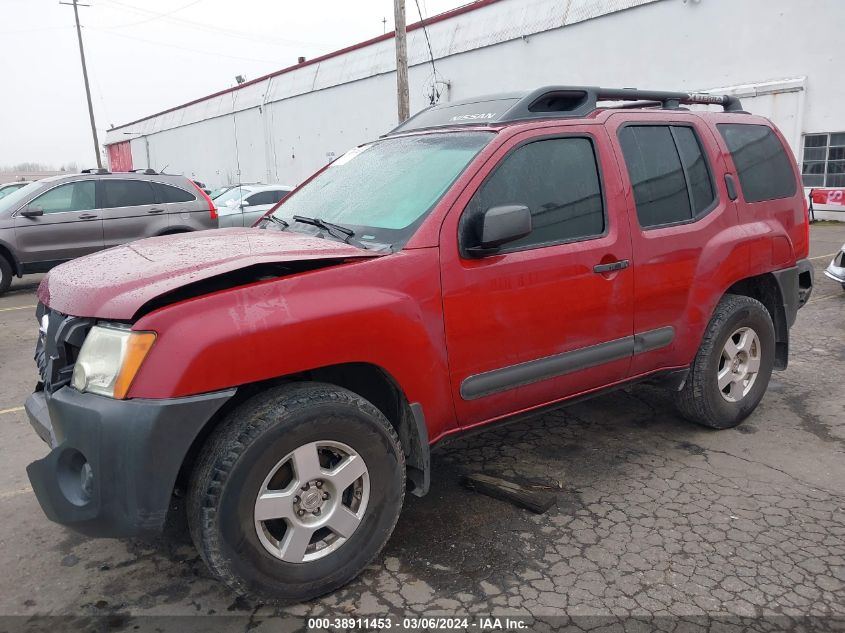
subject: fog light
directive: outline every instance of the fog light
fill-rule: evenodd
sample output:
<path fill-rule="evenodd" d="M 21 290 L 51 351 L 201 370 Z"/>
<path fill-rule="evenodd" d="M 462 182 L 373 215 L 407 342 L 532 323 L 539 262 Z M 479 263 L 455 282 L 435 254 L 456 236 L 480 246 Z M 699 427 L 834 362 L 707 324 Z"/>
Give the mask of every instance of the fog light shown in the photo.
<path fill-rule="evenodd" d="M 78 506 L 84 506 L 91 500 L 94 489 L 94 473 L 90 464 L 82 453 L 76 449 L 68 448 L 60 456 L 57 466 L 57 478 L 59 487 L 66 499 L 71 503 Z"/>

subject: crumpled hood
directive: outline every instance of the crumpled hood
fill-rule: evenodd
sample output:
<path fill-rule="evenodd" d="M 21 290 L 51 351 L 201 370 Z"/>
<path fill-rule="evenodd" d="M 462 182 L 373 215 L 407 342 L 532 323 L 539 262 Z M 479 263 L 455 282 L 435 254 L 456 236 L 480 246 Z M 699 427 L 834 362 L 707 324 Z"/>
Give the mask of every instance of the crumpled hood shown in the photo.
<path fill-rule="evenodd" d="M 144 304 L 164 294 L 193 283 L 260 264 L 278 264 L 322 260 L 343 260 L 351 258 L 372 258 L 379 254 L 342 243 L 297 233 L 243 228 L 227 228 L 144 239 L 74 260 L 54 268 L 42 281 L 38 290 L 39 300 L 53 309 L 68 315 L 123 320 L 131 319 Z"/>

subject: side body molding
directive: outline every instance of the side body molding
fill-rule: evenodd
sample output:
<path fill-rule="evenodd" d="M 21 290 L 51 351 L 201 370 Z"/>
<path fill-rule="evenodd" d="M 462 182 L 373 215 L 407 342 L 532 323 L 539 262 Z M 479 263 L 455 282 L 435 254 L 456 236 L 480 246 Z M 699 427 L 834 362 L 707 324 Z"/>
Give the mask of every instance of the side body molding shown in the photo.
<path fill-rule="evenodd" d="M 462 382 L 460 391 L 463 400 L 471 400 L 602 364 L 668 346 L 674 339 L 675 332 L 672 326 L 661 328 L 550 356 L 470 376 Z"/>

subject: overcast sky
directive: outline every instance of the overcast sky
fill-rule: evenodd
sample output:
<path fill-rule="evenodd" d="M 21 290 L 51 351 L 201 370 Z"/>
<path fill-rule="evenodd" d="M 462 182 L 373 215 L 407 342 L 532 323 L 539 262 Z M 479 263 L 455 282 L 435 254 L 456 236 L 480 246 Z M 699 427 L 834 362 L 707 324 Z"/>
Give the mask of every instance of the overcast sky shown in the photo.
<path fill-rule="evenodd" d="M 79 8 L 96 120 L 101 142 L 110 124 L 118 125 L 234 85 L 234 76 L 241 74 L 251 79 L 295 63 L 298 56 L 314 57 L 390 31 L 393 24 L 393 1 L 385 0 L 79 0 L 92 6 Z M 75 161 L 80 167 L 95 165 L 72 8 L 59 4 L 59 0 L 0 0 L 0 72 L 3 88 L 0 98 L 0 166 L 37 161 L 55 166 Z M 426 17 L 466 4 L 467 0 L 418 0 Z M 407 6 L 407 23 L 418 21 L 417 5 L 411 0 Z"/>

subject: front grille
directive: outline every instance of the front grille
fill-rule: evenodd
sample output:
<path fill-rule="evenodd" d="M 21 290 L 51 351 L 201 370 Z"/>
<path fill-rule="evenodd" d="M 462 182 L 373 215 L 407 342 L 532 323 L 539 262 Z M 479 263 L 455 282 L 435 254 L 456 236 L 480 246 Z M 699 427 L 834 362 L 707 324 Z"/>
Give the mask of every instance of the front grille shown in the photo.
<path fill-rule="evenodd" d="M 36 311 L 39 327 L 39 334 L 34 356 L 43 388 L 49 394 L 70 383 L 74 364 L 86 335 L 94 323 L 93 319 L 82 318 L 64 315 L 40 303 Z"/>

